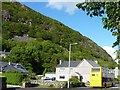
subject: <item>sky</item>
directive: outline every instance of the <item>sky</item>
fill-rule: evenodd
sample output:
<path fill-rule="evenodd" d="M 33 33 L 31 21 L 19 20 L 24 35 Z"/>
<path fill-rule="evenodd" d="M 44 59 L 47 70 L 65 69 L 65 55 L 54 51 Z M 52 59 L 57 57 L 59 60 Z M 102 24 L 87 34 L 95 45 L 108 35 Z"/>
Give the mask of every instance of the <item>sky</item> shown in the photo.
<path fill-rule="evenodd" d="M 81 33 L 82 35 L 87 37 L 94 41 L 96 44 L 100 46 L 108 52 L 108 54 L 110 54 L 113 58 L 114 60 L 115 56 L 115 48 L 112 48 L 112 44 L 115 42 L 116 38 L 112 36 L 112 33 L 106 29 L 103 28 L 102 21 L 100 17 L 96 17 L 90 18 L 92 17 L 87 16 L 85 12 L 77 8 L 75 5 L 78 3 L 78 0 L 74 0 L 74 2 L 71 0 L 69 1 L 71 2 L 69 2 L 65 0 L 56 0 L 58 1 L 52 0 L 48 0 L 44 2 L 44 1 L 39 2 L 37 1 L 32 2 L 30 1 L 26 2 L 23 0 L 22 4 L 24 4 L 29 7 L 38 12 L 44 15 L 57 20 L 61 22 L 65 25 Z M 80 2 L 84 2 L 81 0 L 81 1 L 79 0 Z"/>

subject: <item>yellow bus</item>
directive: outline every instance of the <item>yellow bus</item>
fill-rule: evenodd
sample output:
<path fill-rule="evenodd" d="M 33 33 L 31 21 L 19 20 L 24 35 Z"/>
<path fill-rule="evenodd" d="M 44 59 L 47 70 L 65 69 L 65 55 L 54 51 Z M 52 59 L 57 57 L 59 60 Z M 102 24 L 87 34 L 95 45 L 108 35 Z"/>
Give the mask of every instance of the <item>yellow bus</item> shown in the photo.
<path fill-rule="evenodd" d="M 92 69 L 91 67 L 90 76 L 90 87 L 109 87 L 114 85 L 114 71 L 107 68 L 99 67 L 93 67 Z"/>

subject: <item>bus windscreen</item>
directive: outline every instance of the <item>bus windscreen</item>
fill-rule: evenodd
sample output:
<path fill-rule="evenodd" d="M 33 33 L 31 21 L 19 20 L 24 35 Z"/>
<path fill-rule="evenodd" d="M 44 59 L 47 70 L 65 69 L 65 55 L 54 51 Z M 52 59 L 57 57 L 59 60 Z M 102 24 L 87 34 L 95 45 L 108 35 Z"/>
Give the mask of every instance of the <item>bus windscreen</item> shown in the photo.
<path fill-rule="evenodd" d="M 92 68 L 91 71 L 94 72 L 100 72 L 100 68 Z"/>

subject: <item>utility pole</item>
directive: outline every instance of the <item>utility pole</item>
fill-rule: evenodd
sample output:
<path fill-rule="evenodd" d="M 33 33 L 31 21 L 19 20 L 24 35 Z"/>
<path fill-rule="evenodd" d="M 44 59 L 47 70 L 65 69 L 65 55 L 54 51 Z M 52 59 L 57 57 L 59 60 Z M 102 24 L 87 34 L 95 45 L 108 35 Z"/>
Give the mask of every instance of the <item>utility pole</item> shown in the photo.
<path fill-rule="evenodd" d="M 70 66 L 71 54 L 71 47 L 72 45 L 76 45 L 78 43 L 72 43 L 74 44 L 69 44 L 69 56 L 68 69 L 68 83 L 67 88 L 71 87 L 70 86 L 70 80 L 69 82 L 70 76 Z"/>

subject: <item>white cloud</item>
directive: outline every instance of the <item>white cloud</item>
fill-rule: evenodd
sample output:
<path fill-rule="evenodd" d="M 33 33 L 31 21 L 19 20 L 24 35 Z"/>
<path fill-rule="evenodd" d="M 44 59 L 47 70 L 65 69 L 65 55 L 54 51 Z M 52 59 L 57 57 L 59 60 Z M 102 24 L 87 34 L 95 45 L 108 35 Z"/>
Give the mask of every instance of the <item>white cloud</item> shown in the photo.
<path fill-rule="evenodd" d="M 106 52 L 110 55 L 111 55 L 111 56 L 114 60 L 116 57 L 116 52 L 114 51 L 117 51 L 113 48 L 109 46 L 104 46 L 103 49 L 107 51 Z"/>
<path fill-rule="evenodd" d="M 77 9 L 76 4 L 82 2 L 84 2 L 84 0 L 48 0 L 47 8 L 48 7 L 50 7 L 54 9 L 61 10 L 65 10 L 65 12 L 67 12 L 69 14 L 74 14 L 75 10 Z"/>

